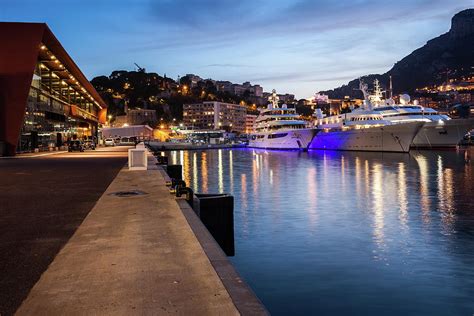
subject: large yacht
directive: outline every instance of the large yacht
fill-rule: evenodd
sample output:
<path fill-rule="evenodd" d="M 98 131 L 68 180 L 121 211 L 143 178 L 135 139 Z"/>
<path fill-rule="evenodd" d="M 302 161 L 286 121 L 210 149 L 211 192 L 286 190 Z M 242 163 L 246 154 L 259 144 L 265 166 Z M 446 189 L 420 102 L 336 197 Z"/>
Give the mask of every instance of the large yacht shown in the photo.
<path fill-rule="evenodd" d="M 254 128 L 255 132 L 251 134 L 249 142 L 249 147 L 258 148 L 271 149 L 306 150 L 317 131 L 316 129 L 310 127 L 307 122 L 302 119 L 297 113 L 295 108 L 290 108 L 284 103 L 280 108 L 278 104 L 279 98 L 273 89 L 272 94 L 269 98 L 269 103 L 266 109 L 260 111 L 259 115 L 256 120 Z"/>
<path fill-rule="evenodd" d="M 400 103 L 396 105 L 392 98 L 384 100 L 382 96 L 382 92 L 379 83 L 376 79 L 374 85 L 374 94 L 369 96 L 373 105 L 373 110 L 381 115 L 384 119 L 393 123 L 424 122 L 424 124 L 413 140 L 411 146 L 417 148 L 431 148 L 454 147 L 458 145 L 466 133 L 474 127 L 474 119 L 451 119 L 448 115 L 442 114 L 431 108 L 419 106 L 416 100 L 410 104 L 410 96 L 405 94 L 400 96 Z"/>
<path fill-rule="evenodd" d="M 373 98 L 368 93 L 367 85 L 360 81 L 360 88 L 364 94 L 364 101 L 363 106 L 348 113 L 341 114 L 336 116 L 324 117 L 318 108 L 316 113 L 315 127 L 321 130 L 313 139 L 309 147 L 311 149 L 346 150 L 367 151 L 398 152 L 409 152 L 411 144 L 414 138 L 422 127 L 425 122 L 409 122 L 401 124 L 394 123 L 384 118 L 380 112 L 374 110 Z"/>

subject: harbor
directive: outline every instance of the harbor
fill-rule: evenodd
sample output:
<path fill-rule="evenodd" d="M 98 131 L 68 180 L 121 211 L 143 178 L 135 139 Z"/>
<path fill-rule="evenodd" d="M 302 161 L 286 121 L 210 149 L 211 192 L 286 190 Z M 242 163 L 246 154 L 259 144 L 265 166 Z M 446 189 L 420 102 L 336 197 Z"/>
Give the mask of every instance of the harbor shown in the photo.
<path fill-rule="evenodd" d="M 455 316 L 474 315 L 474 11 L 471 0 L 438 3 L 365 1 L 219 1 L 117 1 L 114 5 L 65 2 L 58 6 L 51 0 L 43 0 L 41 10 L 34 1 L 6 2 L 0 11 L 0 254 L 0 316 L 61 315 L 282 315 Z"/>
<path fill-rule="evenodd" d="M 48 156 L 13 159 L 16 166 L 12 166 L 12 160 L 1 160 L 0 165 L 8 174 L 18 176 L 1 179 L 2 198 L 11 198 L 7 189 L 14 182 L 45 176 L 36 167 L 46 164 L 54 174 L 73 165 L 77 171 L 70 172 L 70 185 L 54 179 L 56 184 L 64 187 L 62 192 L 67 194 L 50 196 L 49 201 L 40 206 L 34 205 L 26 201 L 14 203 L 23 211 L 19 214 L 14 208 L 1 223 L 5 231 L 9 227 L 16 227 L 15 231 L 10 230 L 0 242 L 3 253 L 16 254 L 2 260 L 6 277 L 2 279 L 1 302 L 11 302 L 4 310 L 6 314 L 28 315 L 37 314 L 147 314 L 162 313 L 206 315 L 211 314 L 236 315 L 240 314 L 267 315 L 266 310 L 234 269 L 222 251 L 192 212 L 181 206 L 169 192 L 162 169 L 156 166 L 154 158 L 150 154 L 150 168 L 144 171 L 129 171 L 128 167 L 122 168 L 129 148 L 123 147 L 115 149 L 103 149 L 78 155 L 63 153 Z M 88 193 L 74 190 L 73 186 L 84 179 L 80 173 L 98 173 L 101 164 L 111 165 L 107 171 L 110 175 L 103 183 L 109 185 L 86 189 L 95 189 L 95 195 L 87 199 Z M 43 222 L 60 214 L 64 220 L 52 226 Z M 144 195 L 119 196 L 118 192 L 135 192 L 138 188 Z M 27 216 L 35 209 L 39 212 L 33 218 Z M 36 268 L 29 274 L 25 274 L 25 268 L 29 271 L 31 266 Z M 31 229 L 31 225 L 44 228 L 38 231 Z M 16 240 L 16 244 L 8 243 L 12 239 Z M 22 236 L 13 236 L 23 231 Z"/>
<path fill-rule="evenodd" d="M 472 300 L 472 279 L 474 272 L 473 239 L 472 228 L 474 203 L 472 198 L 474 173 L 474 161 L 466 159 L 474 154 L 472 147 L 469 154 L 464 151 L 416 151 L 409 154 L 329 151 L 311 150 L 307 152 L 248 149 L 168 152 L 169 162 L 182 164 L 185 182 L 196 192 L 232 194 L 235 198 L 235 257 L 230 258 L 232 262 L 273 315 L 303 314 L 440 315 L 462 315 L 470 312 L 474 307 Z"/>

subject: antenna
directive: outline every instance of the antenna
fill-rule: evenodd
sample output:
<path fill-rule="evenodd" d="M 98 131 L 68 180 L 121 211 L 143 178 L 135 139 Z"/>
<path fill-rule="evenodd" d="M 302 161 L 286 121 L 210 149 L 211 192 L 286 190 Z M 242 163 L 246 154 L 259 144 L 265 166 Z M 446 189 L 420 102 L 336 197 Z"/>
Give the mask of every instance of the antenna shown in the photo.
<path fill-rule="evenodd" d="M 389 78 L 390 78 L 389 85 L 390 97 L 388 98 L 392 98 L 393 96 L 393 92 L 392 81 L 392 77 L 390 74 Z"/>

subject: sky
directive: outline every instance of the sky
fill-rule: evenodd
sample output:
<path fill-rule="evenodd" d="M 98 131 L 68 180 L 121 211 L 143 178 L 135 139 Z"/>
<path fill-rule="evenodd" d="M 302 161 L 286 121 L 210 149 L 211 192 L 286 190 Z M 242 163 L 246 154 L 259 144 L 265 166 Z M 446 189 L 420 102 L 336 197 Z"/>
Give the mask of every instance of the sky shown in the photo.
<path fill-rule="evenodd" d="M 452 16 L 459 11 L 474 6 L 474 0 L 403 0 L 393 1 L 371 0 L 238 0 L 93 0 L 0 0 L 0 21 L 45 22 L 89 79 L 101 75 L 108 75 L 115 70 L 135 70 L 134 62 L 149 71 L 175 78 L 190 73 L 217 80 L 228 80 L 238 84 L 246 81 L 262 85 L 265 91 L 276 89 L 278 93 L 293 93 L 299 98 L 308 98 L 318 91 L 335 88 L 362 75 L 386 72 L 398 61 L 433 38 L 449 31 Z"/>

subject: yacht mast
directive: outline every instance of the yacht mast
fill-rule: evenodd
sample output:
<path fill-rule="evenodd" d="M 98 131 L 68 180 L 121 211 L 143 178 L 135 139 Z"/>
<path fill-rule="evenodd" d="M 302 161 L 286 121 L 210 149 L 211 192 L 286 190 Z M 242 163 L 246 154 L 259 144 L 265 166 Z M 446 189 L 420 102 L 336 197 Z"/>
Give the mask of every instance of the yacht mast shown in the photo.
<path fill-rule="evenodd" d="M 389 77 L 390 79 L 389 84 L 389 88 L 390 94 L 389 98 L 392 99 L 393 95 L 392 79 L 392 78 L 391 74 Z"/>
<path fill-rule="evenodd" d="M 361 90 L 363 94 L 364 98 L 364 109 L 367 110 L 372 110 L 372 105 L 369 97 L 370 97 L 368 90 L 368 85 L 363 82 L 361 78 L 359 78 L 359 90 Z"/>
<path fill-rule="evenodd" d="M 280 107 L 278 105 L 279 98 L 277 94 L 275 89 L 272 90 L 272 94 L 268 99 L 268 100 L 270 103 L 268 105 L 268 109 L 272 109 Z"/>

